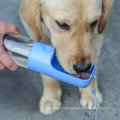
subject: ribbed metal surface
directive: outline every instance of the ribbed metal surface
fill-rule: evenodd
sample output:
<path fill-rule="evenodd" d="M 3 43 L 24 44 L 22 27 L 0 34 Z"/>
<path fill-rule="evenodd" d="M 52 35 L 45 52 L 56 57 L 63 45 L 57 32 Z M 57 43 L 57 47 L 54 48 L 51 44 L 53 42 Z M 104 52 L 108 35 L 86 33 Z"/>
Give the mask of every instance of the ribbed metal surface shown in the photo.
<path fill-rule="evenodd" d="M 20 35 L 6 34 L 4 37 L 4 41 L 5 49 L 8 51 L 10 51 L 10 54 L 9 54 L 12 59 L 16 62 L 16 64 L 22 67 L 25 67 L 26 69 L 27 64 L 27 60 L 29 56 L 31 49 L 33 45 L 33 41 L 30 39 Z"/>

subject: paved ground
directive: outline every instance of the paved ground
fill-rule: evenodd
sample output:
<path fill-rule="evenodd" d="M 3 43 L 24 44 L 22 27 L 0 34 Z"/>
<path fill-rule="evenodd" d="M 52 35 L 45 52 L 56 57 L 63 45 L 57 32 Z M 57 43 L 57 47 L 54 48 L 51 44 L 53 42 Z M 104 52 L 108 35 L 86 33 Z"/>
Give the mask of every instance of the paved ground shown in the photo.
<path fill-rule="evenodd" d="M 39 114 L 39 110 L 38 106 L 39 100 L 42 94 L 43 89 L 41 80 L 38 74 L 21 68 L 17 71 L 16 72 L 12 72 L 8 70 L 0 71 L 0 120 L 88 120 L 88 116 L 89 110 L 82 110 L 84 109 L 78 110 L 66 110 L 62 109 L 58 112 L 50 116 L 45 116 L 40 113 Z M 105 38 L 104 43 L 102 48 L 102 52 L 100 57 L 99 68 L 99 72 L 98 76 L 100 88 L 104 96 L 104 101 L 101 107 L 107 107 L 107 109 L 100 109 L 99 112 L 99 120 L 119 120 L 120 118 L 120 72 L 120 63 L 119 65 L 120 57 L 120 2 L 119 0 L 115 0 L 111 14 L 108 28 L 105 33 Z M 20 0 L 0 0 L 0 20 L 5 20 L 3 21 L 11 22 L 17 25 L 23 35 L 27 35 L 23 27 L 20 22 L 18 14 L 18 11 Z M 63 103 L 63 107 L 81 107 L 80 103 L 79 105 L 79 100 L 80 96 L 77 88 L 63 83 L 61 83 L 62 89 L 64 92 L 62 99 Z"/>

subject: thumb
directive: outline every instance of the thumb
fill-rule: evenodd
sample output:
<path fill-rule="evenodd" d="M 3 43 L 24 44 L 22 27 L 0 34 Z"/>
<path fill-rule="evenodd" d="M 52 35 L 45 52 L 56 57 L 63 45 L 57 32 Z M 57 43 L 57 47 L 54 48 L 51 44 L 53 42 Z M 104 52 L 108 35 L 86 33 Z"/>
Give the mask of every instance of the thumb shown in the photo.
<path fill-rule="evenodd" d="M 10 32 L 8 33 L 19 34 L 20 33 L 16 26 L 13 24 L 9 24 L 8 26 L 8 30 L 5 32 L 7 33 Z"/>

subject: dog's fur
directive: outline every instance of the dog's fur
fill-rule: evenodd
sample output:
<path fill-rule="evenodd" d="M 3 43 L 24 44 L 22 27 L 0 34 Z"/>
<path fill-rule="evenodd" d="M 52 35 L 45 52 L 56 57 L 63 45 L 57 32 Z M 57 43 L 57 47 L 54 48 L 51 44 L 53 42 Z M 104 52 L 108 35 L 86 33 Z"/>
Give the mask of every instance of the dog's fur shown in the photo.
<path fill-rule="evenodd" d="M 112 0 L 23 0 L 20 9 L 20 13 L 21 19 L 27 31 L 31 38 L 39 40 L 48 44 L 52 44 L 56 49 L 56 53 L 59 60 L 64 69 L 68 72 L 72 74 L 76 74 L 76 73 L 73 69 L 73 64 L 78 63 L 89 63 L 89 62 L 97 64 L 97 60 L 99 55 L 102 42 L 102 35 L 101 35 L 105 28 L 107 24 L 110 9 L 112 4 Z M 42 75 L 44 86 L 44 92 L 42 98 L 40 102 L 40 109 L 42 113 L 46 114 L 50 114 L 60 109 L 61 105 L 61 90 L 58 82 L 59 81 L 44 75 Z M 81 101 L 82 106 L 89 108 L 91 107 L 92 103 L 91 90 L 93 82 L 91 82 L 91 84 L 86 88 L 80 88 L 81 94 L 81 98 L 80 103 Z M 96 92 L 99 103 L 99 105 L 102 101 L 102 96 L 100 92 L 99 91 L 97 83 L 97 78 L 95 81 Z M 62 28 L 60 28 L 60 25 L 63 25 Z M 97 28 L 96 32 L 94 32 L 96 27 Z M 66 25 L 67 23 L 67 27 L 66 29 Z M 93 22 L 96 21 L 97 23 Z M 97 77 L 97 72 L 96 75 Z"/>

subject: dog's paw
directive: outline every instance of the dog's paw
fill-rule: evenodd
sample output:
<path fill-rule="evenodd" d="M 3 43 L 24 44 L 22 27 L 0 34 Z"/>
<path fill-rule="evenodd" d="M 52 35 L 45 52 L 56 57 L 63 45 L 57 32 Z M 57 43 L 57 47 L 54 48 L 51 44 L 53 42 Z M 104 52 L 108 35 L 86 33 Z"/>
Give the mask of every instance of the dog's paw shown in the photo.
<path fill-rule="evenodd" d="M 61 101 L 59 99 L 55 98 L 48 98 L 47 96 L 47 98 L 43 96 L 40 102 L 40 105 L 39 103 L 41 113 L 45 114 L 46 115 L 52 114 L 53 113 L 59 110 L 61 106 Z"/>
<path fill-rule="evenodd" d="M 92 105 L 92 93 L 85 93 L 87 94 L 83 94 L 81 97 L 81 98 L 80 102 L 82 106 L 86 108 L 91 109 Z M 98 105 L 99 107 L 102 102 L 102 98 L 103 100 L 102 94 L 98 91 L 96 91 L 96 94 L 98 102 Z M 94 109 L 96 109 L 96 106 L 94 106 Z"/>

